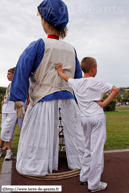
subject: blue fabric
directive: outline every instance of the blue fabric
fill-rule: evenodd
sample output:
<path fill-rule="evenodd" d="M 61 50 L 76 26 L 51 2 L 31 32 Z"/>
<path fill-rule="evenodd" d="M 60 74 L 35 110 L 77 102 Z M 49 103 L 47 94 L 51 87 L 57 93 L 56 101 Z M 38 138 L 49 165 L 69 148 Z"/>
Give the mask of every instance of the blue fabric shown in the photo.
<path fill-rule="evenodd" d="M 46 96 L 39 101 L 39 102 L 42 101 L 56 100 L 63 99 L 73 99 L 77 100 L 75 98 L 70 92 L 66 91 L 59 91 L 54 93 L 53 93 Z"/>
<path fill-rule="evenodd" d="M 44 46 L 44 41 L 41 39 L 31 43 L 25 50 L 21 55 L 18 61 L 13 78 L 12 83 L 11 89 L 10 96 L 9 100 L 14 101 L 21 101 L 25 102 L 29 87 L 29 78 L 32 72 L 32 75 L 36 70 L 41 62 L 44 55 L 45 45 Z M 56 100 L 61 99 L 75 99 L 73 95 L 70 92 L 66 91 L 59 91 L 46 96 L 42 99 L 40 101 Z M 75 77 L 73 78 L 82 78 L 82 73 L 79 61 L 78 62 L 77 55 L 76 56 L 76 62 Z"/>
<path fill-rule="evenodd" d="M 53 26 L 58 30 L 61 30 L 65 28 L 68 22 L 68 12 L 67 7 L 63 1 L 61 0 L 44 0 L 38 7 L 43 18 L 46 20 Z"/>
<path fill-rule="evenodd" d="M 82 72 L 79 60 L 78 61 L 76 50 L 74 49 L 75 50 L 76 64 L 75 72 L 74 79 L 82 78 Z"/>
<path fill-rule="evenodd" d="M 43 57 L 44 53 L 44 43 L 42 39 L 38 39 L 40 40 L 31 43 L 25 50 L 21 55 L 18 61 L 14 74 L 12 82 L 11 90 L 10 95 L 10 99 L 8 100 L 17 101 L 21 101 L 25 102 L 28 91 L 29 85 L 29 78 L 32 72 L 33 74 L 38 67 Z"/>

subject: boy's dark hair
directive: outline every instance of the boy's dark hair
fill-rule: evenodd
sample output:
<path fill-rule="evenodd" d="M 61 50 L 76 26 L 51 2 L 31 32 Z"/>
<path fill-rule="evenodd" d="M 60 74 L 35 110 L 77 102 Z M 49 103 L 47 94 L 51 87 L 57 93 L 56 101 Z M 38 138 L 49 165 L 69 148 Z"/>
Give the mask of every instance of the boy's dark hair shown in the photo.
<path fill-rule="evenodd" d="M 16 67 L 12 67 L 14 68 L 10 68 L 8 71 L 9 73 L 10 71 L 13 75 Z"/>
<path fill-rule="evenodd" d="M 84 73 L 88 73 L 92 67 L 96 67 L 96 63 L 97 64 L 95 59 L 91 57 L 86 57 L 82 59 L 81 64 L 81 68 Z"/>
<path fill-rule="evenodd" d="M 49 28 L 52 29 L 56 29 L 59 33 L 59 37 L 62 39 L 66 37 L 68 30 L 67 25 L 63 30 L 59 30 L 57 29 L 53 26 L 46 20 L 44 19 L 42 15 L 40 12 L 39 8 L 38 7 L 38 12 L 39 14 L 42 18 L 43 19 L 45 20 L 45 23 L 46 21 L 49 25 Z"/>

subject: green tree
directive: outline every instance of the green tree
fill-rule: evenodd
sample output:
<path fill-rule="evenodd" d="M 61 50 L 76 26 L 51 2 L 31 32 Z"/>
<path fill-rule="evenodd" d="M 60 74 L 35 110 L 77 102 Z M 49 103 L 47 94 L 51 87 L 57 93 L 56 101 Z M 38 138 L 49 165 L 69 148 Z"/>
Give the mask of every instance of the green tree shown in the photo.
<path fill-rule="evenodd" d="M 119 92 L 116 97 L 116 99 L 118 102 L 122 100 L 121 94 Z"/>
<path fill-rule="evenodd" d="M 5 87 L 0 87 L 0 94 L 3 94 L 4 95 L 6 91 L 7 88 Z"/>
<path fill-rule="evenodd" d="M 105 100 L 108 96 L 108 94 L 104 93 L 103 96 L 103 100 Z"/>
<path fill-rule="evenodd" d="M 129 99 L 129 95 L 127 91 L 125 90 L 123 94 L 123 101 L 127 102 Z"/>
<path fill-rule="evenodd" d="M 116 100 L 114 98 L 108 105 L 104 107 L 104 111 L 115 111 L 116 104 Z M 109 94 L 104 93 L 102 101 L 104 101 L 109 95 Z"/>
<path fill-rule="evenodd" d="M 1 102 L 2 102 L 4 98 L 3 94 L 0 94 L 0 113 L 2 110 L 2 106 Z"/>
<path fill-rule="evenodd" d="M 0 101 L 1 103 L 4 99 L 4 98 L 3 94 L 0 94 Z"/>

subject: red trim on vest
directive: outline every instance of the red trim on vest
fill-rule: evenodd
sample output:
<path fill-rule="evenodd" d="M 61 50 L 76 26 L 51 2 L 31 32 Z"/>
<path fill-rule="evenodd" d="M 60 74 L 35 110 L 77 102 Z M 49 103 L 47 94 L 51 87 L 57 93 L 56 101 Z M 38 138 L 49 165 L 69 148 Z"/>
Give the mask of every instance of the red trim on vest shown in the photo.
<path fill-rule="evenodd" d="M 48 35 L 47 39 L 48 38 L 55 39 L 59 40 L 59 36 L 53 35 Z"/>

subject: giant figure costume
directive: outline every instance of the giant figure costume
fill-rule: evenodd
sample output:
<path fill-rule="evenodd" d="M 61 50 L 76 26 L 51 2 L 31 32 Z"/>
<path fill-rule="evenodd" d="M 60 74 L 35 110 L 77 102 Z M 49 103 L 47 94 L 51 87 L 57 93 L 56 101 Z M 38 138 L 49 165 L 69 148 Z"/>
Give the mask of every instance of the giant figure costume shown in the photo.
<path fill-rule="evenodd" d="M 84 153 L 84 137 L 83 130 L 81 126 L 80 114 L 73 94 L 73 90 L 68 87 L 68 83 L 63 80 L 58 74 L 55 65 L 59 62 L 63 63 L 63 67 L 68 75 L 73 78 L 81 78 L 82 76 L 80 65 L 77 58 L 76 52 L 73 47 L 69 44 L 59 40 L 59 37 L 52 35 L 48 35 L 48 38 L 40 39 L 30 44 L 21 55 L 17 64 L 12 83 L 12 88 L 10 98 L 13 101 L 20 101 L 24 102 L 29 88 L 30 99 L 30 103 L 27 109 L 24 119 L 19 141 L 16 167 L 18 172 L 24 175 L 39 176 L 44 176 L 50 173 L 54 170 L 58 170 L 59 133 L 59 109 L 61 109 L 62 123 L 63 123 L 68 167 L 71 169 L 81 168 L 81 160 Z M 38 7 L 43 17 L 57 29 L 59 30 L 64 29 L 68 21 L 68 16 L 67 7 L 62 0 L 45 0 Z M 60 12 L 61 8 L 63 8 L 64 12 Z"/>

